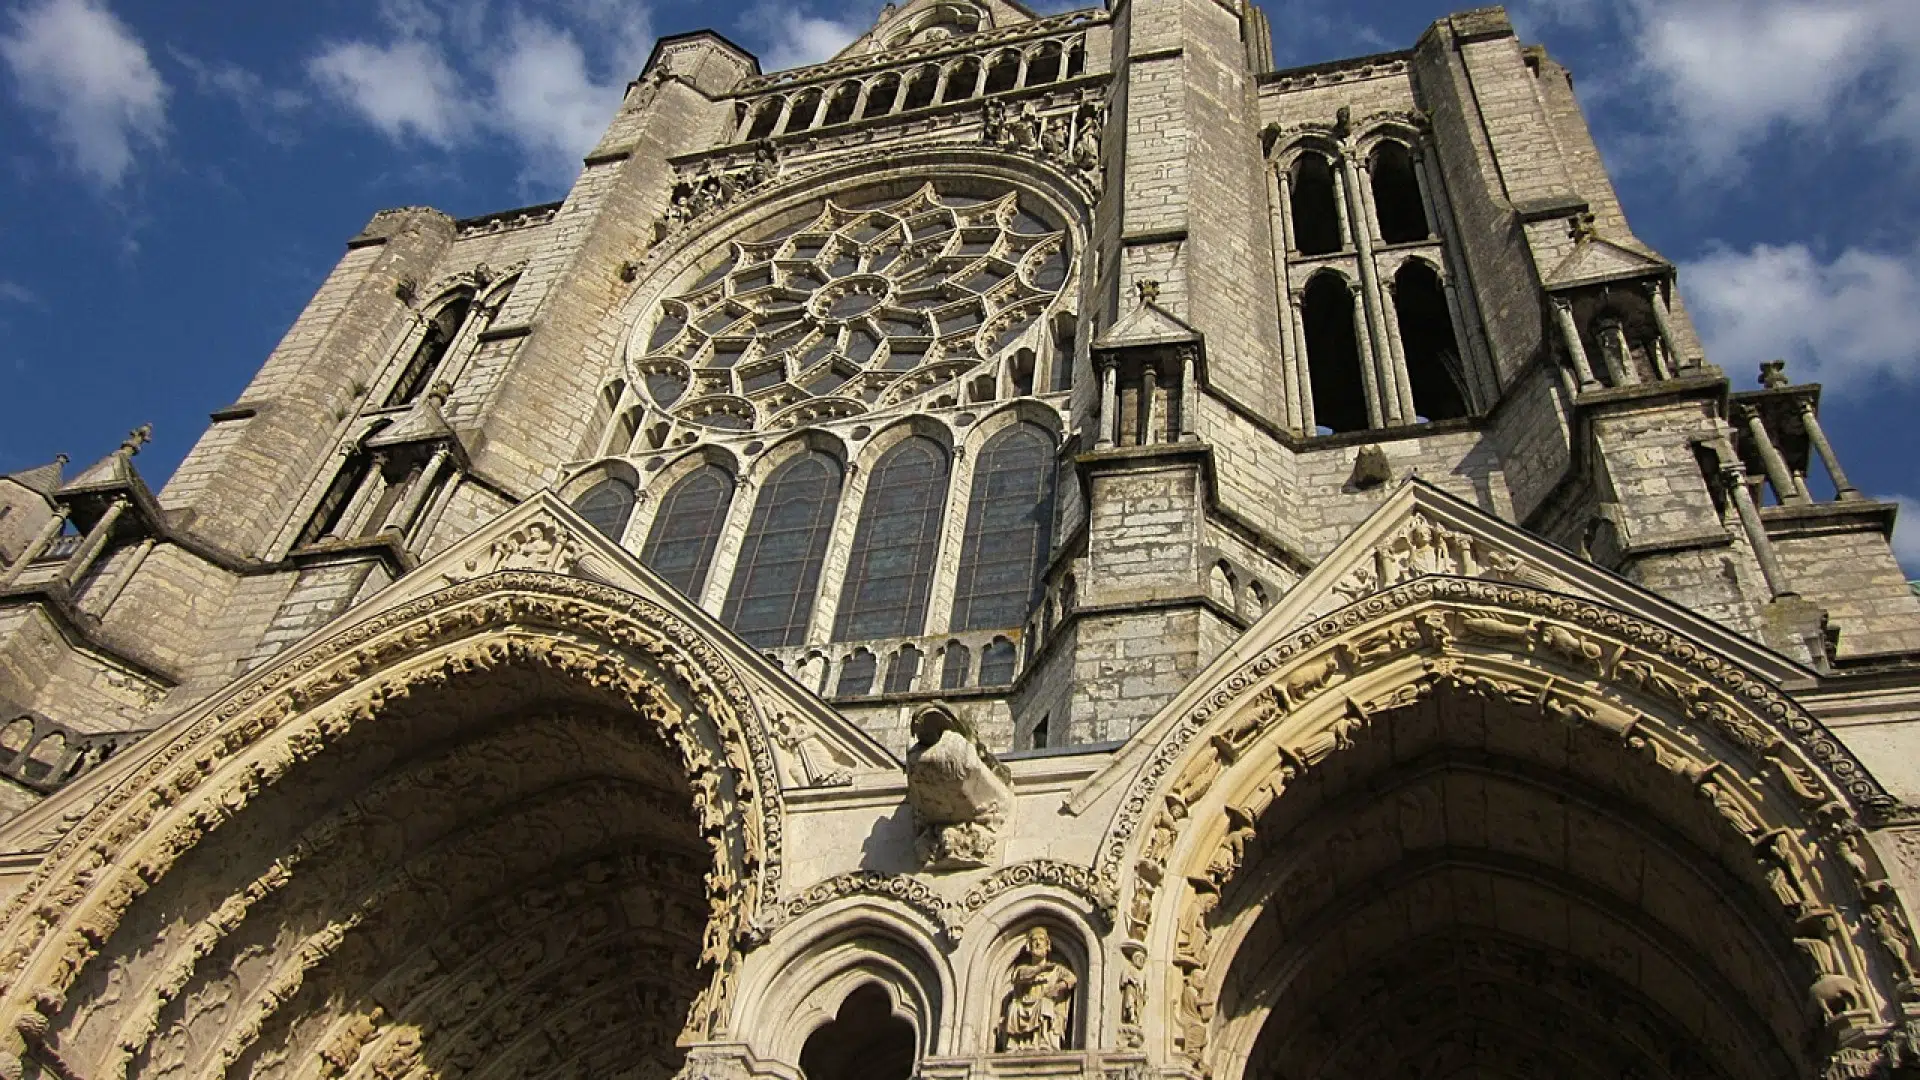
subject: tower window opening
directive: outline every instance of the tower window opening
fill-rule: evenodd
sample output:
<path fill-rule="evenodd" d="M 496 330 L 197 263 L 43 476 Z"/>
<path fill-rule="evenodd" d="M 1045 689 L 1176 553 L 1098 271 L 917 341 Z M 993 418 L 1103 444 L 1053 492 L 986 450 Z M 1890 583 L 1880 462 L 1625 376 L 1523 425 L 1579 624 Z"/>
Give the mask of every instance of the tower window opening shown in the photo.
<path fill-rule="evenodd" d="M 1390 141 L 1382 144 L 1374 154 L 1370 163 L 1371 188 L 1383 240 L 1388 244 L 1426 241 L 1432 236 L 1413 158 L 1405 145 Z"/>
<path fill-rule="evenodd" d="M 1062 67 L 1062 49 L 1058 42 L 1049 42 L 1039 47 L 1029 64 L 1027 86 L 1036 86 L 1059 81 Z"/>
<path fill-rule="evenodd" d="M 411 404 L 428 384 L 453 345 L 468 317 L 473 304 L 473 294 L 463 292 L 442 307 L 428 323 L 422 337 L 384 402 L 385 408 Z"/>
<path fill-rule="evenodd" d="M 755 141 L 772 136 L 779 121 L 783 99 L 777 97 L 768 99 L 759 104 L 754 114 L 752 125 L 747 134 L 748 141 Z"/>
<path fill-rule="evenodd" d="M 949 70 L 948 79 L 942 101 L 947 102 L 961 101 L 974 96 L 980 73 L 980 65 L 976 59 L 969 57 L 956 62 Z"/>
<path fill-rule="evenodd" d="M 924 67 L 915 73 L 908 87 L 904 108 L 909 110 L 927 107 L 933 104 L 939 77 L 939 69 L 932 67 Z"/>
<path fill-rule="evenodd" d="M 1019 72 L 1019 57 L 1018 53 L 1007 51 L 996 55 L 989 70 L 985 88 L 985 94 L 992 94 L 1008 91 L 1016 88 Z"/>
<path fill-rule="evenodd" d="M 814 115 L 818 111 L 822 95 L 815 89 L 802 94 L 795 99 L 784 129 L 784 133 L 792 133 L 805 130 L 813 126 Z"/>
<path fill-rule="evenodd" d="M 1426 422 L 1463 418 L 1471 413 L 1456 332 L 1440 279 L 1430 266 L 1417 260 L 1406 263 L 1395 276 L 1393 297 L 1416 414 Z"/>
<path fill-rule="evenodd" d="M 872 652 L 864 648 L 857 648 L 843 663 L 835 689 L 835 697 L 856 697 L 871 694 L 877 673 L 877 660 Z"/>
<path fill-rule="evenodd" d="M 1321 273 L 1308 285 L 1303 302 L 1303 318 L 1314 413 L 1319 426 L 1332 433 L 1364 430 L 1371 426 L 1355 320 L 1354 296 L 1346 281 L 1333 273 Z"/>
<path fill-rule="evenodd" d="M 1301 154 L 1292 169 L 1290 207 L 1296 248 L 1300 254 L 1309 256 L 1336 253 L 1343 249 L 1337 184 L 1332 165 L 1327 157 L 1318 153 Z"/>
<path fill-rule="evenodd" d="M 888 75 L 875 80 L 871 85 L 865 108 L 862 114 L 863 118 L 882 116 L 891 110 L 899 94 L 900 80 L 898 76 Z"/>
<path fill-rule="evenodd" d="M 951 641 L 944 647 L 941 682 L 941 689 L 946 690 L 958 689 L 967 687 L 972 661 L 971 650 L 960 641 Z"/>
<path fill-rule="evenodd" d="M 993 687 L 1009 685 L 1013 682 L 1017 667 L 1018 655 L 1014 643 L 1006 637 L 995 637 L 991 643 L 982 650 L 979 678 L 979 684 L 983 687 Z"/>
<path fill-rule="evenodd" d="M 885 692 L 890 694 L 907 693 L 912 691 L 919 672 L 923 653 L 915 646 L 909 644 L 902 646 L 891 660 L 885 683 Z"/>
<path fill-rule="evenodd" d="M 822 123 L 828 125 L 840 124 L 852 120 L 857 103 L 860 86 L 857 82 L 842 83 L 834 92 Z"/>

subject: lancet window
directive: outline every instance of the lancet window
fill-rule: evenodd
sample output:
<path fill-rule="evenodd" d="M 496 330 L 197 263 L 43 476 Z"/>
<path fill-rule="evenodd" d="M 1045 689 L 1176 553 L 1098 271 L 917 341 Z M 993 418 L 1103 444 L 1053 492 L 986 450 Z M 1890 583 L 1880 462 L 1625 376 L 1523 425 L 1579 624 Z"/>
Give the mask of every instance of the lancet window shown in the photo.
<path fill-rule="evenodd" d="M 384 407 L 396 407 L 412 403 L 430 383 L 432 375 L 438 370 L 468 319 L 473 307 L 474 297 L 471 291 L 462 290 L 446 301 L 426 324 L 422 335 L 384 400 Z"/>
<path fill-rule="evenodd" d="M 865 640 L 919 635 L 924 625 L 928 598 L 933 579 L 942 513 L 946 499 L 948 464 L 945 451 L 930 439 L 916 436 L 905 440 L 882 456 L 871 473 L 854 538 L 837 619 L 835 640 Z"/>
<path fill-rule="evenodd" d="M 982 449 L 975 470 L 955 593 L 952 628 L 959 631 L 1021 626 L 1040 596 L 1043 574 L 1051 547 L 1054 504 L 1054 445 L 1048 433 L 1033 424 L 1020 423 L 994 436 Z"/>
<path fill-rule="evenodd" d="M 814 608 L 816 591 L 840 494 L 842 475 L 840 464 L 824 453 L 812 451 L 793 458 L 776 468 L 763 487 L 741 546 L 738 565 L 723 610 L 723 620 L 748 642 L 758 648 L 774 648 L 802 643 Z"/>
<path fill-rule="evenodd" d="M 618 543 L 622 537 L 636 501 L 636 489 L 624 479 L 608 478 L 595 485 L 577 499 L 573 505 L 575 510 L 599 532 Z"/>
<path fill-rule="evenodd" d="M 686 595 L 698 599 L 704 586 L 710 566 L 725 526 L 734 488 L 733 477 L 718 465 L 706 464 L 679 480 L 668 490 L 653 521 L 640 556 L 643 562 Z"/>

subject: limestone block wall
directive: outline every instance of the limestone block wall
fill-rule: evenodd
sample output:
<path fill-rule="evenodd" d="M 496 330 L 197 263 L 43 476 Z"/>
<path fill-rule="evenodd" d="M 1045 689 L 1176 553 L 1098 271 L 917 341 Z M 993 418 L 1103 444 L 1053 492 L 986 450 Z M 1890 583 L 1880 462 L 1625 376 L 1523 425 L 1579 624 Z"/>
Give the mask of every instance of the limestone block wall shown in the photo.
<path fill-rule="evenodd" d="M 1906 577 L 1892 553 L 1880 514 L 1869 515 L 1877 520 L 1861 521 L 1845 502 L 1821 507 L 1827 513 L 1809 513 L 1803 508 L 1777 508 L 1766 511 L 1770 539 L 1791 587 L 1802 597 L 1825 608 L 1839 635 L 1837 657 L 1845 661 L 1879 655 L 1920 653 L 1920 601 L 1906 585 Z"/>

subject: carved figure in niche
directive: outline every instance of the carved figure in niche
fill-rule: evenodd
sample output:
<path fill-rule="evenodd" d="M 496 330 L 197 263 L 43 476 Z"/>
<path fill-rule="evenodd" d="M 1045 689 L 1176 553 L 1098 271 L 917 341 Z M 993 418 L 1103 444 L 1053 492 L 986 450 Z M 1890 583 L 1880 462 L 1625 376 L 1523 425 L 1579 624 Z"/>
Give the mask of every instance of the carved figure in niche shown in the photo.
<path fill-rule="evenodd" d="M 849 763 L 826 742 L 811 725 L 784 712 L 775 712 L 770 723 L 775 740 L 785 752 L 786 780 L 795 787 L 817 787 L 844 786 L 851 783 Z"/>
<path fill-rule="evenodd" d="M 1204 967 L 1211 947 L 1211 930 L 1209 919 L 1212 910 L 1220 903 L 1220 896 L 1212 890 L 1195 890 L 1193 901 L 1183 914 L 1176 939 L 1174 963 L 1183 968 L 1192 969 Z"/>
<path fill-rule="evenodd" d="M 1092 172 L 1098 169 L 1100 162 L 1100 147 L 1103 134 L 1105 108 L 1099 104 L 1088 102 L 1082 106 L 1079 116 L 1079 128 L 1073 147 L 1072 165 L 1085 172 Z"/>
<path fill-rule="evenodd" d="M 1202 984 L 1200 972 L 1190 972 L 1183 985 L 1179 1006 L 1179 1038 L 1183 1051 L 1196 1062 L 1207 1046 L 1210 1025 L 1217 1005 Z"/>
<path fill-rule="evenodd" d="M 1699 793 L 1711 803 L 1717 812 L 1744 835 L 1751 836 L 1761 831 L 1762 826 L 1733 795 L 1728 789 L 1727 783 L 1714 767 L 1709 766 L 1698 786 Z"/>
<path fill-rule="evenodd" d="M 1446 619 L 1441 613 L 1430 611 L 1418 615 L 1415 619 L 1415 623 L 1428 647 L 1438 650 L 1446 650 L 1452 646 L 1454 638 L 1453 632 Z"/>
<path fill-rule="evenodd" d="M 1828 1022 L 1841 1019 L 1846 1013 L 1862 1008 L 1861 990 L 1857 982 L 1843 972 L 1834 947 L 1819 928 L 1834 917 L 1829 912 L 1820 914 L 1806 924 L 1794 942 L 1815 968 L 1816 976 L 1809 990 L 1810 1002 Z"/>
<path fill-rule="evenodd" d="M 981 867 L 992 861 L 1012 798 L 1010 774 L 963 721 L 941 705 L 924 707 L 913 719 L 915 742 L 906 755 L 907 799 L 916 817 L 916 852 L 929 869 L 944 870 Z"/>
<path fill-rule="evenodd" d="M 1064 118 L 1056 117 L 1043 122 L 1040 131 L 1040 147 L 1042 152 L 1051 157 L 1064 159 L 1068 151 L 1068 123 Z"/>
<path fill-rule="evenodd" d="M 1011 972 L 1012 989 L 1006 1005 L 1002 1029 L 1003 1046 L 1006 1051 L 1058 1051 L 1066 1048 L 1073 995 L 1079 978 L 1068 966 L 1052 958 L 1050 933 L 1043 927 L 1035 927 L 1027 931 L 1021 955 Z"/>
<path fill-rule="evenodd" d="M 1234 753 L 1230 742 L 1222 735 L 1217 734 L 1209 740 L 1209 745 L 1182 776 L 1174 789 L 1167 797 L 1170 810 L 1177 805 L 1179 816 L 1205 796 L 1224 769 L 1233 759 Z"/>
<path fill-rule="evenodd" d="M 1245 852 L 1255 835 L 1255 823 L 1237 807 L 1230 806 L 1225 810 L 1231 826 L 1210 858 L 1203 877 L 1194 881 L 1195 885 L 1222 891 L 1244 864 Z"/>
<path fill-rule="evenodd" d="M 1301 669 L 1286 682 L 1285 689 L 1288 696 L 1293 702 L 1299 702 L 1319 692 L 1336 681 L 1342 673 L 1341 654 L 1347 647 L 1337 645 L 1334 653 Z"/>
<path fill-rule="evenodd" d="M 1604 654 L 1604 648 L 1599 644 L 1559 626 L 1549 624 L 1542 628 L 1540 635 L 1540 643 L 1543 648 L 1566 659 L 1575 666 L 1596 667 Z"/>
<path fill-rule="evenodd" d="M 1895 972 L 1906 997 L 1912 998 L 1920 988 L 1916 983 L 1917 976 L 1914 946 L 1900 918 L 1893 907 L 1895 900 L 1890 889 L 1877 890 L 1878 898 L 1868 906 L 1868 919 L 1877 937 L 1894 963 Z"/>
<path fill-rule="evenodd" d="M 1004 126 L 1003 143 L 1021 149 L 1032 149 L 1038 145 L 1041 125 L 1041 121 L 1036 106 L 1030 102 L 1022 106 L 1018 114 L 1007 120 Z"/>
<path fill-rule="evenodd" d="M 1793 839 L 1785 829 L 1778 829 L 1757 841 L 1769 885 L 1783 906 L 1799 915 L 1804 915 L 1810 906 L 1810 892 Z"/>
<path fill-rule="evenodd" d="M 989 145 L 1002 145 L 1006 140 L 1006 128 L 1007 120 L 1005 103 L 995 98 L 988 98 L 983 105 L 982 142 Z"/>

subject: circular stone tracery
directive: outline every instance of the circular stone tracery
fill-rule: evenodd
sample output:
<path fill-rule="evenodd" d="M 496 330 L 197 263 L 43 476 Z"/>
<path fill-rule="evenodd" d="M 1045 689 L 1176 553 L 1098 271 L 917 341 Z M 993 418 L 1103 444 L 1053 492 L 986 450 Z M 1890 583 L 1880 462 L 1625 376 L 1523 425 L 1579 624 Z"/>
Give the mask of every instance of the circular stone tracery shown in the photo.
<path fill-rule="evenodd" d="M 830 396 L 843 400 L 846 413 L 896 403 L 950 381 L 1008 352 L 1035 332 L 1067 280 L 1071 256 L 1066 232 L 1038 215 L 1012 190 L 981 197 L 926 185 L 911 195 L 844 206 L 829 198 L 812 217 L 747 242 L 733 242 L 690 287 L 660 303 L 636 367 L 655 404 L 708 427 L 747 428 L 798 401 Z"/>

